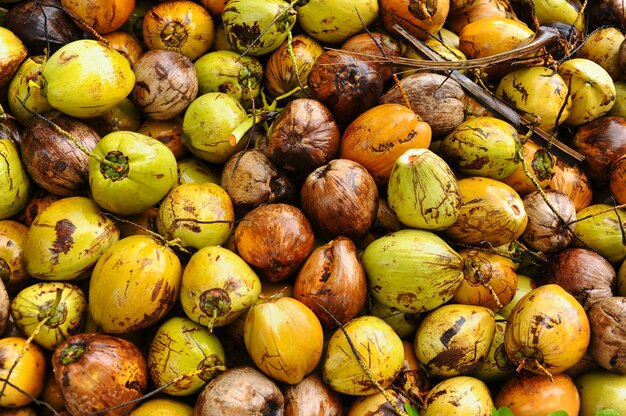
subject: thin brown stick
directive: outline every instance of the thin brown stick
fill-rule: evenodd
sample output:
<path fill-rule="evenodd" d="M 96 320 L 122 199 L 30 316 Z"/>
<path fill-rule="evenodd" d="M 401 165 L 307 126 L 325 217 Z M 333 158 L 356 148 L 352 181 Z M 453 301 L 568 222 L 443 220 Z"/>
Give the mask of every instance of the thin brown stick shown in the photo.
<path fill-rule="evenodd" d="M 312 296 L 310 296 L 311 300 L 327 314 L 341 330 L 345 336 L 351 350 L 355 356 L 359 365 L 370 381 L 376 387 L 393 409 L 396 414 L 400 416 L 408 416 L 406 412 L 402 411 L 384 389 L 377 380 L 375 380 L 364 361 L 362 356 L 356 348 L 344 326 L 330 311 L 321 304 Z"/>
<path fill-rule="evenodd" d="M 511 63 L 511 61 L 519 60 L 538 52 L 543 48 L 551 44 L 555 43 L 562 38 L 560 34 L 556 29 L 549 27 L 541 26 L 535 35 L 526 41 L 521 43 L 511 50 L 496 54 L 487 57 L 471 59 L 460 61 L 434 61 L 424 60 L 402 57 L 388 57 L 381 62 L 391 65 L 397 65 L 404 66 L 416 69 L 433 70 L 458 70 L 484 68 L 501 63 Z M 405 29 L 397 25 L 393 27 L 400 35 L 412 37 Z M 380 56 L 371 54 L 352 52 L 370 58 L 380 58 Z M 325 48 L 329 50 L 335 50 L 332 48 Z"/>
<path fill-rule="evenodd" d="M 20 387 L 11 382 L 8 378 L 4 378 L 0 377 L 0 382 L 1 382 L 16 390 L 20 393 L 26 396 L 30 399 L 32 404 L 43 406 L 45 406 L 53 415 L 58 416 L 59 414 L 47 401 L 40 400 L 33 396 L 28 392 L 24 390 Z"/>

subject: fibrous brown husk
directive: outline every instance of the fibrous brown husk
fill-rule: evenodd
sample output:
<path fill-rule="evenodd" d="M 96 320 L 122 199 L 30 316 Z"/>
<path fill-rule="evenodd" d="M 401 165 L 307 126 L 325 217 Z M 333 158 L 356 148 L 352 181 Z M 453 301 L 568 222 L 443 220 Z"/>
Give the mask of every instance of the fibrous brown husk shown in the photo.
<path fill-rule="evenodd" d="M 465 120 L 465 93 L 461 86 L 454 80 L 444 75 L 432 73 L 417 73 L 401 79 L 400 84 L 410 103 L 412 110 L 431 126 L 433 137 L 440 137 L 450 132 Z M 380 98 L 379 104 L 394 103 L 405 104 L 401 89 L 396 85 Z"/>
<path fill-rule="evenodd" d="M 576 298 L 586 310 L 590 309 L 594 302 L 607 297 L 611 297 L 616 277 L 615 269 L 606 259 L 599 254 L 589 249 L 583 248 L 567 248 L 551 258 L 544 270 L 544 274 L 541 283 L 545 284 L 554 283 L 562 287 Z"/>
<path fill-rule="evenodd" d="M 194 410 L 194 416 L 230 416 L 253 415 L 263 415 L 282 416 L 284 412 L 284 396 L 274 382 L 257 370 L 251 367 L 244 366 L 232 368 L 212 379 L 198 396 Z"/>
<path fill-rule="evenodd" d="M 341 416 L 343 412 L 341 399 L 338 393 L 331 389 L 328 385 L 324 383 L 320 375 L 315 372 L 306 377 L 298 384 L 289 386 L 284 392 L 285 404 L 285 416 L 305 416 L 312 415 Z"/>
<path fill-rule="evenodd" d="M 594 303 L 588 313 L 591 329 L 591 334 L 590 351 L 595 360 L 603 367 L 608 370 L 620 374 L 626 374 L 626 297 L 612 297 L 602 299 Z"/>

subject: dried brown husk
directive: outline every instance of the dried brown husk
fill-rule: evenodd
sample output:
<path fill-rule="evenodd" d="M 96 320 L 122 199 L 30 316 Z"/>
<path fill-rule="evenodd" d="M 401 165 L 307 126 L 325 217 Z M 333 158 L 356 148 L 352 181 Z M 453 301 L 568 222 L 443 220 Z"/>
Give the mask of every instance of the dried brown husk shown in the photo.
<path fill-rule="evenodd" d="M 304 378 L 301 382 L 295 385 L 291 385 L 284 390 L 285 408 L 285 416 L 307 416 L 311 415 L 330 416 L 339 416 L 343 415 L 343 407 L 341 397 L 327 385 L 323 381 L 320 375 L 316 373 L 312 373 Z"/>
<path fill-rule="evenodd" d="M 579 303 L 588 311 L 595 301 L 612 296 L 616 280 L 616 273 L 614 268 L 606 259 L 596 252 L 586 248 L 567 248 L 550 258 L 544 270 L 544 274 L 540 281 L 541 284 L 555 283 L 562 287 L 576 298 Z"/>
<path fill-rule="evenodd" d="M 573 201 L 564 193 L 552 190 L 546 190 L 542 193 L 538 190 L 525 196 L 523 200 L 528 219 L 528 223 L 523 233 L 522 237 L 530 248 L 546 253 L 558 252 L 570 245 L 573 238 L 572 232 L 575 228 L 575 223 L 570 223 L 576 219 L 576 210 Z M 544 199 L 544 195 L 550 205 Z"/>
<path fill-rule="evenodd" d="M 259 271 L 261 276 L 270 281 L 277 281 L 284 280 L 295 275 L 301 266 L 313 250 L 315 238 L 311 224 L 302 211 L 295 206 L 283 203 L 274 203 L 257 207 L 246 214 L 238 225 L 235 231 L 235 245 L 240 256 Z"/>
<path fill-rule="evenodd" d="M 130 95 L 131 98 L 140 111 L 150 119 L 165 120 L 170 119 L 182 113 L 197 96 L 199 87 L 196 71 L 192 61 L 182 53 L 166 50 L 150 50 L 142 55 L 132 68 L 136 78 L 135 86 Z"/>
<path fill-rule="evenodd" d="M 330 111 L 319 101 L 308 98 L 300 98 L 289 102 L 272 123 L 264 141 L 265 151 L 273 162 L 287 170 L 304 175 L 336 158 L 339 152 L 341 136 L 339 129 Z"/>
<path fill-rule="evenodd" d="M 368 32 L 355 35 L 346 40 L 341 47 L 342 50 L 364 54 L 367 54 L 371 56 L 370 64 L 381 73 L 384 82 L 392 77 L 392 73 L 396 70 L 393 66 L 386 65 L 375 57 L 393 57 L 401 55 L 401 51 L 400 44 L 393 38 L 387 34 L 375 32 Z"/>
<path fill-rule="evenodd" d="M 20 3 L 10 9 L 5 17 L 5 26 L 16 34 L 26 45 L 31 55 L 43 54 L 45 47 L 51 55 L 62 46 L 68 43 L 82 38 L 82 32 L 74 22 L 63 9 L 59 0 L 29 0 Z"/>
<path fill-rule="evenodd" d="M 383 91 L 383 77 L 363 59 L 351 53 L 338 50 L 329 50 L 318 57 L 309 74 L 307 83 L 314 98 L 320 101 L 330 110 L 339 126 L 345 128 L 353 119 L 366 110 L 374 106 Z"/>
<path fill-rule="evenodd" d="M 56 381 L 61 389 L 68 410 L 75 416 L 86 416 L 142 397 L 148 387 L 148 372 L 145 357 L 135 345 L 125 339 L 100 333 L 80 333 L 69 338 L 55 349 L 51 359 Z M 127 414 L 135 405 L 131 404 L 106 411 L 106 416 L 119 416 Z"/>
<path fill-rule="evenodd" d="M 289 202 L 295 198 L 295 185 L 288 175 L 283 174 L 265 154 L 255 149 L 249 149 L 237 153 L 230 157 L 221 172 L 221 186 L 228 193 L 234 206 L 237 217 L 241 217 L 251 210 L 261 205 L 278 202 Z"/>
<path fill-rule="evenodd" d="M 585 159 L 583 165 L 586 169 L 586 171 L 592 179 L 605 182 L 609 181 L 612 166 L 614 162 L 626 153 L 626 120 L 620 117 L 602 116 L 581 126 L 576 132 L 571 143 L 575 149 L 585 155 Z"/>
<path fill-rule="evenodd" d="M 626 297 L 607 297 L 594 303 L 589 312 L 589 319 L 591 327 L 591 336 L 590 351 L 595 360 L 603 367 L 612 372 L 620 374 L 626 374 Z"/>
<path fill-rule="evenodd" d="M 611 194 L 618 204 L 626 204 L 626 153 L 621 156 L 612 164 L 611 171 L 609 179 L 609 187 Z"/>
<path fill-rule="evenodd" d="M 22 159 L 31 178 L 42 188 L 54 194 L 62 196 L 72 196 L 82 194 L 88 184 L 88 167 L 89 157 L 73 143 L 70 139 L 54 130 L 47 121 L 36 118 L 25 124 L 25 129 L 20 146 L 22 155 Z M 69 133 L 83 146 L 90 151 L 94 149 L 100 138 L 96 131 L 77 119 L 58 112 L 46 114 L 47 118 Z"/>
<path fill-rule="evenodd" d="M 465 92 L 457 82 L 447 76 L 439 74 L 425 72 L 411 75 L 402 79 L 399 85 L 394 86 L 380 98 L 379 103 L 392 103 L 405 104 L 404 93 L 408 99 L 412 110 L 430 125 L 433 137 L 441 137 L 452 131 L 465 120 Z"/>
<path fill-rule="evenodd" d="M 359 259 L 358 252 L 354 244 L 350 239 L 340 236 L 317 248 L 312 252 L 298 273 L 294 283 L 294 298 L 308 306 L 316 315 L 325 329 L 334 329 L 338 326 L 337 321 L 343 324 L 355 317 L 362 310 L 365 305 L 367 294 L 367 283 L 364 271 Z"/>
<path fill-rule="evenodd" d="M 316 169 L 307 176 L 301 188 L 301 201 L 302 209 L 321 236 L 332 238 L 342 235 L 357 241 L 366 236 L 376 218 L 378 203 L 378 192 L 376 184 L 373 178 L 362 165 L 347 159 L 334 159 L 327 164 Z"/>
<path fill-rule="evenodd" d="M 274 382 L 256 369 L 246 366 L 241 366 L 228 369 L 210 381 L 197 398 L 194 409 L 194 416 L 210 416 L 214 415 L 227 416 L 256 415 L 274 415 L 278 416 L 284 414 L 284 397 L 280 390 Z"/>

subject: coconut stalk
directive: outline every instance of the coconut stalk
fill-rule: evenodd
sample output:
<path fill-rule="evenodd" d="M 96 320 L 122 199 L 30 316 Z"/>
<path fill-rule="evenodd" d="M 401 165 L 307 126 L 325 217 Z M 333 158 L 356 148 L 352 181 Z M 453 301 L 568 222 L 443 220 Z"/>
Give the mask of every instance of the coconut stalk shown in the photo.
<path fill-rule="evenodd" d="M 482 88 L 458 70 L 460 69 L 479 68 L 499 63 L 517 60 L 537 51 L 546 46 L 561 39 L 560 34 L 554 29 L 547 27 L 540 27 L 535 37 L 521 46 L 506 52 L 488 57 L 462 61 L 446 61 L 418 39 L 414 37 L 399 25 L 395 25 L 394 29 L 399 33 L 428 58 L 435 62 L 394 58 L 388 60 L 395 65 L 402 65 L 415 67 L 423 69 L 444 69 L 449 71 L 450 77 L 459 83 L 469 95 L 473 97 L 492 113 L 506 120 L 517 128 L 530 128 L 532 140 L 541 146 L 554 146 L 554 153 L 561 158 L 575 164 L 584 160 L 584 156 L 537 127 L 533 127 L 533 122 L 526 119 L 505 103 Z"/>

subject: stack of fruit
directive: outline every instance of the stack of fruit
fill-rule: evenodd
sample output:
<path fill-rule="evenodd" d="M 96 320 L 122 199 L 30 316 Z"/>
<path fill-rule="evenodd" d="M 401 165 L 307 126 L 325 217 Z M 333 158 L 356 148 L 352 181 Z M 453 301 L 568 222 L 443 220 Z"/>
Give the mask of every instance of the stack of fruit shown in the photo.
<path fill-rule="evenodd" d="M 626 415 L 626 9 L 623 2 L 563 0 L 177 0 L 0 0 L 0 345 L 0 413 L 8 415 L 473 415 Z"/>

